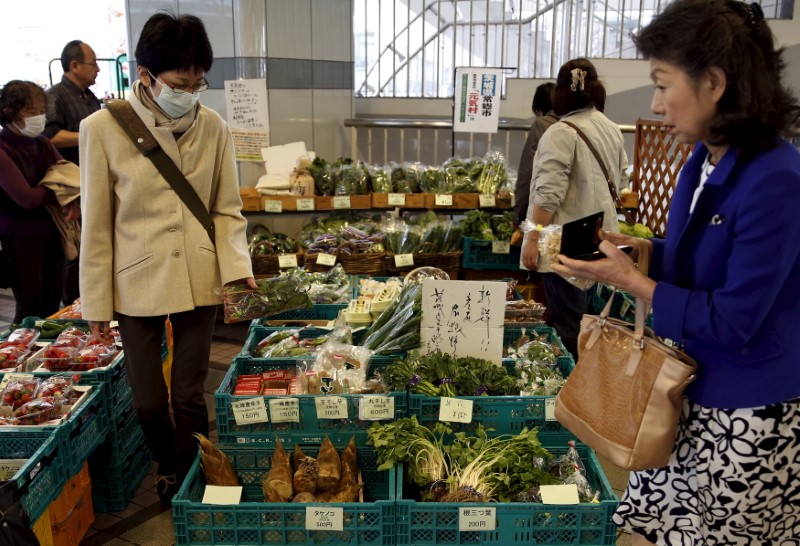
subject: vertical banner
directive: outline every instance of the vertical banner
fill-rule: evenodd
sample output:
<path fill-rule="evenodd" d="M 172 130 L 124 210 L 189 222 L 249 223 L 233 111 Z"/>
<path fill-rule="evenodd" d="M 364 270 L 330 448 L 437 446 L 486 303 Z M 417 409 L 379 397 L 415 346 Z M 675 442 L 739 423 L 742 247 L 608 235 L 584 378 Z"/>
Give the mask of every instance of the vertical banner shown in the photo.
<path fill-rule="evenodd" d="M 457 356 L 472 356 L 489 360 L 501 365 L 503 346 L 503 331 L 505 316 L 506 283 L 486 281 L 458 281 L 424 280 L 422 287 L 422 298 L 421 353 L 427 353 L 439 351 Z"/>
<path fill-rule="evenodd" d="M 269 113 L 266 83 L 266 79 L 225 80 L 225 91 L 227 111 L 227 120 L 232 132 L 237 160 L 245 161 L 261 161 L 261 148 L 269 146 Z"/>
<path fill-rule="evenodd" d="M 455 102 L 453 128 L 454 132 L 496 133 L 498 128 L 501 86 L 501 70 L 489 68 L 456 67 Z"/>

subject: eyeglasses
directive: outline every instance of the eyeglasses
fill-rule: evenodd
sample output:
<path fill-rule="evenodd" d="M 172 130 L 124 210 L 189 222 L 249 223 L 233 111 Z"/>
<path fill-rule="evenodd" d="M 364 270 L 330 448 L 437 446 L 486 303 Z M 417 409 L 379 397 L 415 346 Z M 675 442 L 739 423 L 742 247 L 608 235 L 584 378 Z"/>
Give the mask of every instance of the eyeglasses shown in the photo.
<path fill-rule="evenodd" d="M 91 66 L 96 69 L 100 67 L 99 66 L 97 62 L 91 62 L 91 63 L 79 61 L 76 60 L 77 63 Z"/>
<path fill-rule="evenodd" d="M 159 80 L 148 69 L 148 73 L 153 80 L 157 81 L 162 85 L 167 87 L 177 94 L 189 94 L 200 93 L 208 89 L 209 83 L 204 77 L 201 83 L 190 85 L 182 85 L 170 84 L 161 80 Z"/>

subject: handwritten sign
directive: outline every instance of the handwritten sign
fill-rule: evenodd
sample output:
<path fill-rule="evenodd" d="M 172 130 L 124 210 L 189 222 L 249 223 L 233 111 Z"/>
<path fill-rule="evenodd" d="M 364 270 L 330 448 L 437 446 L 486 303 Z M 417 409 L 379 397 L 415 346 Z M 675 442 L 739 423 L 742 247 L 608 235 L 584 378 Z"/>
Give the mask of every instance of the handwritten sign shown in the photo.
<path fill-rule="evenodd" d="M 479 194 L 479 203 L 480 207 L 496 207 L 496 196 L 493 194 Z"/>
<path fill-rule="evenodd" d="M 285 254 L 278 256 L 278 260 L 279 268 L 291 268 L 298 267 L 297 256 L 296 254 Z"/>
<path fill-rule="evenodd" d="M 394 256 L 395 266 L 398 267 L 408 267 L 414 265 L 414 261 L 413 254 L 398 254 Z"/>
<path fill-rule="evenodd" d="M 545 398 L 545 421 L 556 421 L 555 412 L 555 401 L 556 401 L 555 397 Z"/>
<path fill-rule="evenodd" d="M 281 213 L 283 209 L 282 208 L 282 202 L 275 200 L 266 200 L 264 204 L 264 208 L 265 212 L 277 213 Z"/>
<path fill-rule="evenodd" d="M 343 531 L 343 507 L 323 506 L 311 506 L 306 508 L 306 517 L 305 522 L 306 530 Z"/>
<path fill-rule="evenodd" d="M 318 419 L 348 419 L 348 408 L 347 401 L 345 398 L 337 396 L 319 396 L 315 398 L 315 406 Z"/>
<path fill-rule="evenodd" d="M 362 397 L 359 402 L 359 419 L 364 420 L 380 420 L 393 419 L 395 411 L 394 402 L 394 398 L 383 396 L 375 396 L 371 395 Z"/>
<path fill-rule="evenodd" d="M 351 209 L 351 201 L 350 196 L 334 196 L 333 199 L 333 209 Z"/>
<path fill-rule="evenodd" d="M 453 198 L 452 194 L 435 194 L 435 206 L 453 206 Z"/>
<path fill-rule="evenodd" d="M 240 80 L 228 80 L 224 81 L 228 124 L 233 129 L 238 129 L 256 131 L 269 131 L 269 116 L 267 84 L 265 79 L 242 79 Z"/>
<path fill-rule="evenodd" d="M 496 530 L 496 508 L 492 507 L 459 507 L 459 531 L 492 531 Z"/>
<path fill-rule="evenodd" d="M 458 281 L 424 280 L 422 302 L 423 300 L 421 337 L 423 354 L 438 351 L 458 356 L 472 356 L 487 359 L 501 365 L 503 349 L 503 328 L 505 312 L 505 301 L 506 283 L 486 281 Z"/>
<path fill-rule="evenodd" d="M 0 480 L 8 480 L 14 477 L 19 470 L 28 462 L 28 459 L 2 459 L 0 462 Z"/>
<path fill-rule="evenodd" d="M 263 397 L 258 397 L 242 400 L 238 400 L 231 402 L 231 406 L 236 424 L 241 425 L 268 422 L 269 419 Z"/>
<path fill-rule="evenodd" d="M 336 265 L 336 256 L 331 254 L 323 253 L 319 253 L 316 260 L 316 264 L 330 266 Z"/>
<path fill-rule="evenodd" d="M 473 414 L 473 401 L 471 400 L 448 397 L 441 397 L 440 402 L 439 421 L 448 422 L 471 423 Z"/>
<path fill-rule="evenodd" d="M 315 203 L 313 198 L 300 198 L 296 200 L 296 207 L 298 211 L 315 211 Z"/>
<path fill-rule="evenodd" d="M 299 400 L 295 398 L 279 398 L 269 400 L 269 409 L 271 421 L 274 423 L 300 422 L 299 409 Z"/>
<path fill-rule="evenodd" d="M 401 193 L 389 193 L 387 199 L 389 205 L 398 206 L 405 206 L 406 202 L 406 198 L 405 194 Z"/>
<path fill-rule="evenodd" d="M 510 254 L 510 241 L 492 241 L 492 254 Z"/>

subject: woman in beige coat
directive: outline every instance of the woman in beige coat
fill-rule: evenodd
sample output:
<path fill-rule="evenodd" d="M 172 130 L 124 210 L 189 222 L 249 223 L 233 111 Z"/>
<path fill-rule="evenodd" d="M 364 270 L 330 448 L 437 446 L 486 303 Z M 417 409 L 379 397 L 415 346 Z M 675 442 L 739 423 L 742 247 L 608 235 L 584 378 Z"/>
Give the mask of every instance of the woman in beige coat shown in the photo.
<path fill-rule="evenodd" d="M 117 319 L 125 348 L 128 378 L 132 388 L 135 407 L 157 464 L 157 491 L 164 501 L 172 498 L 198 451 L 192 433 L 208 434 L 208 418 L 204 397 L 212 331 L 219 299 L 214 291 L 224 284 L 244 279 L 255 289 L 246 242 L 246 221 L 242 216 L 232 139 L 228 128 L 217 113 L 197 103 L 201 92 L 208 87 L 205 76 L 214 58 L 204 26 L 198 17 L 157 13 L 145 23 L 135 52 L 139 80 L 134 83 L 129 103 L 172 161 L 176 164 L 212 216 L 215 232 L 215 242 L 150 160 L 140 152 L 108 110 L 102 110 L 85 119 L 80 128 L 80 142 L 83 213 L 83 238 L 81 246 L 80 281 L 83 314 L 96 338 L 108 341 L 110 320 Z M 166 387 L 161 368 L 161 345 L 167 316 L 173 325 L 174 347 L 170 391 Z"/>

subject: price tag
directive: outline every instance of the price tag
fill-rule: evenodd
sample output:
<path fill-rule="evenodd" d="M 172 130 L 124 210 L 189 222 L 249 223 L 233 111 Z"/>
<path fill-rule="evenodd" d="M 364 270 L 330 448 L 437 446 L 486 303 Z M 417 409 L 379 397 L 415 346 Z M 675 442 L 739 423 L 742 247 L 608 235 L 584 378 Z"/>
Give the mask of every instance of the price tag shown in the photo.
<path fill-rule="evenodd" d="M 244 399 L 231 402 L 231 408 L 233 412 L 236 424 L 241 425 L 268 422 L 269 418 L 263 397 Z"/>
<path fill-rule="evenodd" d="M 321 265 L 332 266 L 336 264 L 336 256 L 329 254 L 323 253 L 319 253 L 317 256 L 316 263 Z"/>
<path fill-rule="evenodd" d="M 24 381 L 29 380 L 34 378 L 33 374 L 13 373 L 6 373 L 0 381 L 0 393 L 4 390 L 7 384 L 12 380 L 20 380 Z"/>
<path fill-rule="evenodd" d="M 514 208 L 515 206 L 516 201 L 515 194 L 512 194 L 511 199 L 511 207 Z"/>
<path fill-rule="evenodd" d="M 350 196 L 334 196 L 333 199 L 333 209 L 351 209 L 351 201 Z"/>
<path fill-rule="evenodd" d="M 359 419 L 364 420 L 385 420 L 394 418 L 394 398 L 390 397 L 369 395 L 361 398 L 359 402 Z"/>
<path fill-rule="evenodd" d="M 305 525 L 307 530 L 343 531 L 343 507 L 310 506 L 306 508 L 306 518 Z"/>
<path fill-rule="evenodd" d="M 413 254 L 398 254 L 394 256 L 395 266 L 398 267 L 402 267 L 413 266 L 414 264 Z"/>
<path fill-rule="evenodd" d="M 206 485 L 201 503 L 203 504 L 226 505 L 236 505 L 240 504 L 243 487 L 241 486 L 218 486 Z"/>
<path fill-rule="evenodd" d="M 620 307 L 620 316 L 623 317 L 627 314 L 631 306 L 630 302 L 626 300 L 624 300 Z"/>
<path fill-rule="evenodd" d="M 44 323 L 46 321 L 42 320 L 37 320 L 34 323 L 34 325 L 36 328 L 40 328 Z"/>
<path fill-rule="evenodd" d="M 453 202 L 453 198 L 452 194 L 435 194 L 435 206 L 452 206 Z"/>
<path fill-rule="evenodd" d="M 496 196 L 493 194 L 479 194 L 479 203 L 480 207 L 496 207 Z"/>
<path fill-rule="evenodd" d="M 540 491 L 543 504 L 580 504 L 578 490 L 576 484 L 565 484 L 563 485 L 540 485 Z"/>
<path fill-rule="evenodd" d="M 492 254 L 510 254 L 510 242 L 506 241 L 492 241 Z"/>
<path fill-rule="evenodd" d="M 0 461 L 0 480 L 8 480 L 14 477 L 14 475 L 29 461 L 26 459 L 4 459 Z"/>
<path fill-rule="evenodd" d="M 296 207 L 298 211 L 315 211 L 315 203 L 313 198 L 298 198 L 296 201 Z"/>
<path fill-rule="evenodd" d="M 274 200 L 266 200 L 264 204 L 264 208 L 265 212 L 276 213 L 282 213 L 282 202 Z"/>
<path fill-rule="evenodd" d="M 388 193 L 388 204 L 396 206 L 405 206 L 406 202 L 406 198 L 405 194 L 401 193 Z"/>
<path fill-rule="evenodd" d="M 299 423 L 299 400 L 295 398 L 279 398 L 269 400 L 269 406 L 271 421 L 274 423 L 281 423 L 292 422 Z"/>
<path fill-rule="evenodd" d="M 298 267 L 297 258 L 296 254 L 284 254 L 278 256 L 279 268 L 289 268 Z"/>
<path fill-rule="evenodd" d="M 113 321 L 113 320 L 109 322 L 109 327 L 112 328 L 117 328 L 119 324 L 118 321 Z"/>
<path fill-rule="evenodd" d="M 440 402 L 439 421 L 449 422 L 468 423 L 472 422 L 473 410 L 473 400 L 468 400 L 449 397 L 441 397 Z"/>
<path fill-rule="evenodd" d="M 545 421 L 556 421 L 555 412 L 555 397 L 545 399 Z"/>
<path fill-rule="evenodd" d="M 469 507 L 465 506 L 459 508 L 459 531 L 492 531 L 496 530 L 496 508 L 492 507 Z"/>
<path fill-rule="evenodd" d="M 347 401 L 345 398 L 337 396 L 316 396 L 315 401 L 316 411 L 318 419 L 348 419 L 348 410 Z"/>

